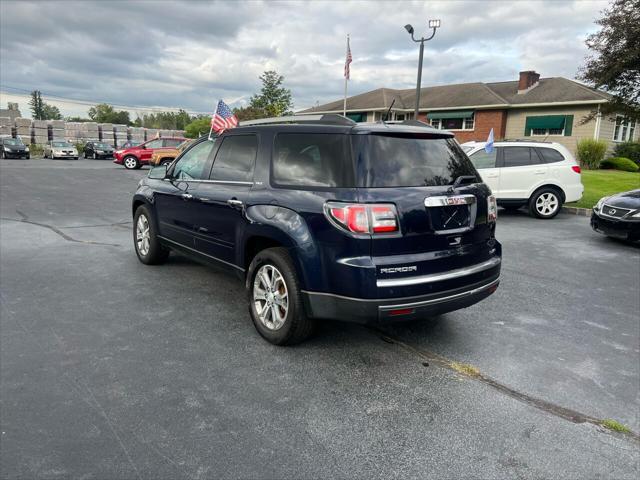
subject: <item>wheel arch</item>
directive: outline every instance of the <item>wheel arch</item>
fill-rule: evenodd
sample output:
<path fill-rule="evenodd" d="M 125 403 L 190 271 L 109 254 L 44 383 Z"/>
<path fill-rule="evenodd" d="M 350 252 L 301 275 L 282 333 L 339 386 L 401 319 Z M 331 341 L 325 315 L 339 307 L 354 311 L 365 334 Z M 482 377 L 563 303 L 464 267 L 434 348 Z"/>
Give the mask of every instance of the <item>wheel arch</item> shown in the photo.
<path fill-rule="evenodd" d="M 311 272 L 320 272 L 320 260 L 317 248 L 304 219 L 294 211 L 289 209 L 272 205 L 258 205 L 249 207 L 246 212 L 247 218 L 250 222 L 245 229 L 242 245 L 238 252 L 237 264 L 242 266 L 248 271 L 248 267 L 257 253 L 266 248 L 283 247 L 288 250 L 293 261 L 299 280 L 305 289 L 309 285 Z"/>
<path fill-rule="evenodd" d="M 543 189 L 548 188 L 556 190 L 560 194 L 562 203 L 565 203 L 566 197 L 566 193 L 562 187 L 559 184 L 551 182 L 546 182 L 539 185 L 532 189 L 528 198 L 529 198 L 529 203 L 537 192 Z"/>

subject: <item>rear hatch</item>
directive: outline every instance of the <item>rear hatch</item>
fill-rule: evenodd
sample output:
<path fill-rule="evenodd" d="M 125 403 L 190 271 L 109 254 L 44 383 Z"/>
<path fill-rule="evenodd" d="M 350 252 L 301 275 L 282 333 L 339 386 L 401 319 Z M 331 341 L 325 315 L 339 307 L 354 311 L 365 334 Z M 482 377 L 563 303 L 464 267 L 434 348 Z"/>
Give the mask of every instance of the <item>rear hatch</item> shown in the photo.
<path fill-rule="evenodd" d="M 393 204 L 396 208 L 399 222 L 399 231 L 372 235 L 370 245 L 370 253 L 376 268 L 380 296 L 415 295 L 460 287 L 460 280 L 389 287 L 385 279 L 402 279 L 466 268 L 488 261 L 495 255 L 493 235 L 496 223 L 487 221 L 487 201 L 490 191 L 481 181 L 477 172 L 456 141 L 447 133 L 430 133 L 376 132 L 353 136 L 354 153 L 357 160 L 357 184 L 359 201 L 363 203 Z M 468 283 L 482 280 L 486 275 L 482 273 L 466 277 Z"/>

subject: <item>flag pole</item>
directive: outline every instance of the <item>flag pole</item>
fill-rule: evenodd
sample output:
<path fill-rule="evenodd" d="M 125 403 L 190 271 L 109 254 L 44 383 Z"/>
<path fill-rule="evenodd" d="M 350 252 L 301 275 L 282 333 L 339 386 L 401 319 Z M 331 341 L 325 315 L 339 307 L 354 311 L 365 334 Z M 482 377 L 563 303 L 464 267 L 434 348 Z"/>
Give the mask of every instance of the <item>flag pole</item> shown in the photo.
<path fill-rule="evenodd" d="M 343 112 L 343 116 L 346 116 L 347 93 L 348 77 L 347 78 L 346 68 L 346 64 L 347 60 L 345 60 L 345 68 L 344 77 L 345 77 L 344 84 L 344 91 Z M 349 52 L 349 34 L 347 34 L 347 47 L 346 56 L 348 56 Z"/>
<path fill-rule="evenodd" d="M 210 126 L 210 130 L 208 138 L 209 142 L 211 140 L 211 136 L 213 128 L 213 120 L 214 118 L 217 114 L 218 106 L 220 102 L 219 101 L 216 105 L 216 108 L 213 115 L 211 119 Z"/>

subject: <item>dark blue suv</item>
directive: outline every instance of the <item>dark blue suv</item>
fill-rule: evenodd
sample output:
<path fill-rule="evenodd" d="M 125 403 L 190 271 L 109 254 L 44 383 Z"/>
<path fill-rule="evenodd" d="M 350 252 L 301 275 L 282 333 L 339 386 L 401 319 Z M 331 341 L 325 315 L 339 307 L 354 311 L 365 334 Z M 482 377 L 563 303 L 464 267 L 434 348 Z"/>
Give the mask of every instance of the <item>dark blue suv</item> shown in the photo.
<path fill-rule="evenodd" d="M 499 284 L 501 246 L 494 237 L 497 211 L 495 199 L 451 134 L 418 122 L 359 124 L 338 115 L 288 117 L 253 121 L 227 131 L 213 140 L 201 138 L 169 165 L 155 168 L 142 180 L 133 198 L 134 242 L 138 258 L 145 264 L 161 264 L 173 250 L 213 264 L 227 266 L 245 280 L 250 313 L 258 332 L 270 342 L 280 345 L 298 343 L 310 335 L 317 319 L 336 319 L 373 324 L 435 315 L 473 305 L 493 293 Z"/>

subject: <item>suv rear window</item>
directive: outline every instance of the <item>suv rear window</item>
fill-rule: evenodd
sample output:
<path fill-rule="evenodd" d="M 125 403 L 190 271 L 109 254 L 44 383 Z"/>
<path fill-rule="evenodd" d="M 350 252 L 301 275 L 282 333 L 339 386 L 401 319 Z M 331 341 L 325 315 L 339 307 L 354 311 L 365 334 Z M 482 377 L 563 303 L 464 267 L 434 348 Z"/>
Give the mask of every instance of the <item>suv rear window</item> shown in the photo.
<path fill-rule="evenodd" d="M 403 135 L 369 134 L 358 140 L 361 145 L 359 149 L 364 161 L 360 165 L 358 186 L 372 188 L 383 187 L 438 186 L 452 184 L 459 176 L 479 176 L 468 158 L 453 138 L 439 138 Z"/>
<path fill-rule="evenodd" d="M 274 183 L 281 185 L 308 187 L 332 187 L 336 188 L 353 186 L 353 170 L 350 151 L 349 136 L 344 134 L 304 133 L 281 133 L 276 136 L 274 146 L 272 176 Z"/>

